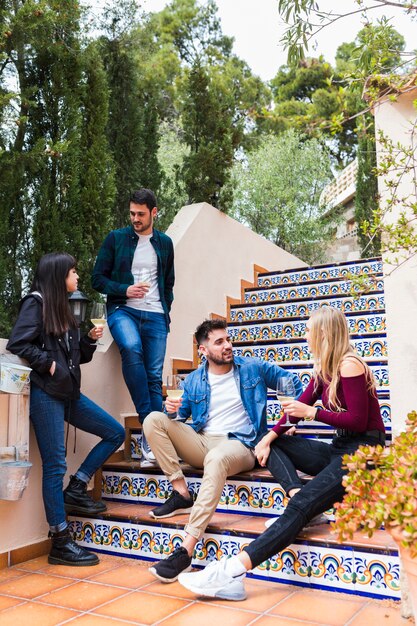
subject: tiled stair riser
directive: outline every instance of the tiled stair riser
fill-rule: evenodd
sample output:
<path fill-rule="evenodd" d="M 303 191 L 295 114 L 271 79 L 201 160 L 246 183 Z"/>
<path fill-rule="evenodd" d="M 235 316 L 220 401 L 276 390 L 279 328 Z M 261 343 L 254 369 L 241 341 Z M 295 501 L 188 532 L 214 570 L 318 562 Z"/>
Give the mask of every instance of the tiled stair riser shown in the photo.
<path fill-rule="evenodd" d="M 271 581 L 364 595 L 374 597 L 400 599 L 399 573 L 399 560 L 397 551 L 386 553 L 371 550 L 363 551 L 349 547 L 333 547 L 317 541 L 309 542 L 298 542 L 289 546 L 282 552 L 253 570 L 249 576 Z M 147 524 L 110 520 L 101 520 L 70 516 L 70 528 L 78 542 L 86 548 L 111 554 L 152 561 L 167 557 L 182 541 L 183 531 L 168 526 L 162 527 L 157 524 Z M 236 554 L 253 540 L 254 536 L 249 533 L 230 534 L 206 533 L 197 544 L 193 561 L 193 566 L 201 567 L 222 556 Z"/>
<path fill-rule="evenodd" d="M 291 271 L 261 273 L 258 277 L 258 285 L 263 287 L 270 286 L 292 284 L 298 284 L 308 282 L 318 282 L 343 278 L 349 278 L 349 275 L 357 276 L 362 275 L 370 276 L 376 274 L 380 274 L 383 269 L 381 259 L 373 259 L 360 262 L 346 263 L 338 265 L 327 265 Z"/>
<path fill-rule="evenodd" d="M 312 357 L 305 339 L 300 339 L 297 341 L 286 340 L 274 342 L 250 345 L 234 344 L 233 349 L 235 356 L 252 357 L 257 357 L 269 361 L 277 361 L 281 365 L 294 365 L 310 362 L 312 368 Z M 385 335 L 376 335 L 369 337 L 352 337 L 350 342 L 358 354 L 370 363 L 371 360 L 380 361 L 387 358 L 388 354 L 387 341 Z"/>
<path fill-rule="evenodd" d="M 254 303 L 278 301 L 326 297 L 340 295 L 348 295 L 353 291 L 352 295 L 356 293 L 360 294 L 359 287 L 353 287 L 352 282 L 347 280 L 331 282 L 277 287 L 251 288 L 245 290 L 244 299 L 245 303 Z M 377 279 L 367 289 L 367 293 L 376 293 L 384 290 L 384 286 L 383 279 Z"/>
<path fill-rule="evenodd" d="M 303 320 L 289 321 L 280 322 L 278 321 L 273 322 L 267 321 L 236 325 L 228 324 L 228 332 L 232 342 L 261 341 L 284 339 L 305 338 L 307 318 Z M 382 313 L 378 314 L 361 314 L 347 317 L 349 331 L 352 336 L 359 335 L 380 334 L 386 332 L 386 327 L 385 314 Z"/>
<path fill-rule="evenodd" d="M 216 510 L 222 512 L 275 517 L 280 515 L 285 510 L 285 491 L 272 478 L 268 479 L 260 479 L 260 478 L 241 480 L 229 478 L 226 482 Z M 171 485 L 164 475 L 161 470 L 156 469 L 151 473 L 129 471 L 105 470 L 102 479 L 102 498 L 113 501 L 130 502 L 137 504 L 150 504 L 156 506 L 163 503 L 172 491 Z M 190 491 L 195 497 L 200 489 L 202 480 L 201 476 L 188 473 L 186 479 Z M 328 512 L 328 521 L 333 521 L 333 513 Z"/>
<path fill-rule="evenodd" d="M 385 311 L 385 298 L 383 293 L 376 293 L 355 297 L 346 295 L 338 297 L 333 297 L 310 300 L 305 300 L 286 302 L 268 302 L 260 304 L 234 305 L 230 306 L 230 318 L 231 322 L 239 322 L 269 320 L 278 320 L 308 317 L 314 311 L 324 305 L 330 306 L 338 309 L 346 314 L 354 312 L 368 312 L 376 313 Z"/>

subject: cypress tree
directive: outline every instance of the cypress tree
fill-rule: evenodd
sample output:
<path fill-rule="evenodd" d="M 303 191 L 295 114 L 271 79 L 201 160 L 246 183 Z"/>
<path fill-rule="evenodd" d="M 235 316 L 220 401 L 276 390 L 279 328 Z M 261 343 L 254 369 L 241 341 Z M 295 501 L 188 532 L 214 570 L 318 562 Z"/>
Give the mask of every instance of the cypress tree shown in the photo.
<path fill-rule="evenodd" d="M 359 130 L 358 137 L 358 168 L 356 184 L 355 207 L 355 219 L 358 226 L 358 238 L 361 248 L 361 256 L 364 258 L 379 255 L 381 250 L 381 242 L 380 237 L 376 234 L 372 236 L 369 233 L 369 227 L 372 228 L 373 221 L 373 211 L 377 209 L 378 205 L 378 190 L 377 177 L 375 172 L 377 164 L 376 157 L 375 135 L 374 120 L 367 116 L 366 123 L 364 122 Z M 362 227 L 368 225 L 365 233 Z"/>

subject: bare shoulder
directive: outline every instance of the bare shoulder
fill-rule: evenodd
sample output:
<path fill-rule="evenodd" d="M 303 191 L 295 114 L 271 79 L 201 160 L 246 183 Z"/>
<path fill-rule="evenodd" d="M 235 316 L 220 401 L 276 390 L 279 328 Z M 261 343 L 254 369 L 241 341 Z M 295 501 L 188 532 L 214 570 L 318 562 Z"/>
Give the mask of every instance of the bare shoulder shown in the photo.
<path fill-rule="evenodd" d="M 362 362 L 353 356 L 346 356 L 343 360 L 340 367 L 340 372 L 341 376 L 346 377 L 351 377 L 358 376 L 365 373 L 365 368 Z"/>

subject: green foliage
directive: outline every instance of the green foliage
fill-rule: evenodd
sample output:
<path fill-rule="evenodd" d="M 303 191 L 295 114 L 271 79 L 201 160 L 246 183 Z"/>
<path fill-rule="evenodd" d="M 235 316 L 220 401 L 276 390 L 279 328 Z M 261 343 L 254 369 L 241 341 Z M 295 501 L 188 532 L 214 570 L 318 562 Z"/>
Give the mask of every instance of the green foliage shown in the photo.
<path fill-rule="evenodd" d="M 288 26 L 281 41 L 284 47 L 288 52 L 288 62 L 292 65 L 296 65 L 305 55 L 309 48 L 310 42 L 314 42 L 318 34 L 324 29 L 331 26 L 335 22 L 358 12 L 367 17 L 370 24 L 370 15 L 374 9 L 387 7 L 401 10 L 409 14 L 417 11 L 417 4 L 408 0 L 399 0 L 395 2 L 388 0 L 380 0 L 376 3 L 368 0 L 357 0 L 357 7 L 351 9 L 343 8 L 337 11 L 333 10 L 328 11 L 321 9 L 319 0 L 278 0 L 278 11 Z M 380 62 L 385 63 L 388 59 L 390 63 L 392 52 L 388 43 L 392 28 L 385 17 L 377 22 L 382 27 L 378 36 L 364 37 L 363 47 L 360 53 L 362 57 L 363 67 L 368 63 L 368 71 L 371 66 L 376 67 L 374 54 L 376 50 L 380 51 Z M 401 44 L 401 38 L 396 42 Z"/>
<path fill-rule="evenodd" d="M 409 127 L 410 140 L 409 145 L 404 145 L 391 139 L 381 131 L 377 134 L 380 148 L 380 159 L 375 173 L 384 181 L 386 192 L 384 201 L 380 202 L 372 213 L 372 218 L 362 223 L 362 229 L 365 236 L 371 238 L 379 238 L 381 242 L 381 249 L 386 261 L 396 268 L 417 254 L 417 203 L 416 199 L 417 179 L 415 148 L 417 133 L 417 119 Z M 405 195 L 402 191 L 403 182 L 405 189 L 410 190 Z"/>
<path fill-rule="evenodd" d="M 0 238 L 0 334 L 7 336 L 16 314 L 17 303 L 30 281 L 34 266 L 42 254 L 56 250 L 66 250 L 78 258 L 83 284 L 88 285 L 88 275 L 94 248 L 107 222 L 112 194 L 112 172 L 105 136 L 107 117 L 107 84 L 99 56 L 91 49 L 84 50 L 80 27 L 80 8 L 76 0 L 61 3 L 54 0 L 16 0 L 12 2 L 3 2 L 0 17 L 6 36 L 0 40 L 0 121 Z M 100 209 L 100 219 L 94 214 Z"/>
<path fill-rule="evenodd" d="M 173 220 L 179 208 L 187 204 L 188 198 L 184 182 L 181 176 L 181 169 L 184 158 L 189 154 L 189 150 L 182 139 L 183 129 L 177 125 L 166 121 L 160 126 L 160 140 L 158 152 L 158 160 L 161 166 L 162 174 L 162 180 L 158 199 L 159 205 L 157 220 L 158 228 L 165 231 Z"/>
<path fill-rule="evenodd" d="M 266 238 L 309 263 L 318 262 L 322 260 L 326 245 L 331 240 L 333 233 L 333 225 L 329 223 L 324 214 L 324 208 L 319 205 L 320 194 L 330 178 L 329 160 L 327 150 L 315 139 L 306 140 L 291 130 L 278 137 L 270 136 L 264 138 L 257 149 L 247 154 L 244 162 L 235 167 L 233 175 L 234 199 L 231 213 L 235 217 Z"/>
<path fill-rule="evenodd" d="M 346 492 L 343 502 L 336 504 L 336 520 L 334 524 L 339 540 L 344 541 L 351 539 L 354 532 L 361 530 L 370 537 L 383 523 L 387 529 L 395 529 L 400 532 L 401 542 L 403 546 L 411 551 L 412 555 L 417 556 L 417 444 L 417 413 L 414 411 L 408 415 L 405 431 L 395 438 L 388 448 L 378 447 L 362 446 L 352 455 L 345 455 L 343 460 L 347 471 L 344 481 Z"/>
<path fill-rule="evenodd" d="M 377 164 L 376 159 L 375 132 L 373 119 L 369 119 L 367 128 L 365 124 L 359 136 L 358 155 L 358 165 L 355 200 L 355 221 L 360 226 L 358 232 L 358 237 L 361 247 L 361 254 L 363 258 L 380 255 L 381 249 L 381 236 L 376 232 L 372 235 L 366 234 L 361 226 L 365 223 L 373 226 L 374 218 L 374 213 L 377 209 L 379 200 L 378 191 L 378 185 L 376 173 Z"/>

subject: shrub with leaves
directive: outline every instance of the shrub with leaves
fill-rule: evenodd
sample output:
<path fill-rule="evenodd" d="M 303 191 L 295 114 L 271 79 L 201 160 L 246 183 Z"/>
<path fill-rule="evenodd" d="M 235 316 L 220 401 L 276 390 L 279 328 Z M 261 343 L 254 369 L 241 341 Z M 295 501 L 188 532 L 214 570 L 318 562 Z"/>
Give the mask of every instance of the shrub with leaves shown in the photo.
<path fill-rule="evenodd" d="M 413 556 L 417 556 L 417 412 L 413 411 L 408 416 L 405 431 L 395 438 L 390 446 L 385 448 L 379 445 L 375 447 L 361 445 L 356 452 L 343 458 L 344 466 L 348 471 L 344 479 L 346 494 L 343 501 L 336 505 L 336 519 L 333 528 L 341 541 L 351 539 L 354 532 L 362 529 L 370 538 L 375 531 L 383 525 L 388 529 L 397 528 L 401 534 L 403 547 L 408 548 Z"/>

